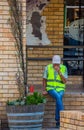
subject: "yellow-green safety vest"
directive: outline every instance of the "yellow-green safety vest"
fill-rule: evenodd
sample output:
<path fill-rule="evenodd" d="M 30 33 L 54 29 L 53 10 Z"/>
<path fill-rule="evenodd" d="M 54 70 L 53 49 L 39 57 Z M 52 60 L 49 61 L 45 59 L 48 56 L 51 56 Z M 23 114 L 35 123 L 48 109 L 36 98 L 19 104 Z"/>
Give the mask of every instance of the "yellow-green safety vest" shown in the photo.
<path fill-rule="evenodd" d="M 48 67 L 48 72 L 47 83 L 46 90 L 48 91 L 54 89 L 58 92 L 63 91 L 61 90 L 65 90 L 65 85 L 62 81 L 60 75 L 57 73 L 56 77 L 55 75 L 55 71 L 53 67 L 53 64 L 49 64 Z M 60 71 L 64 76 L 65 70 L 66 72 L 66 67 L 64 65 L 60 64 Z"/>

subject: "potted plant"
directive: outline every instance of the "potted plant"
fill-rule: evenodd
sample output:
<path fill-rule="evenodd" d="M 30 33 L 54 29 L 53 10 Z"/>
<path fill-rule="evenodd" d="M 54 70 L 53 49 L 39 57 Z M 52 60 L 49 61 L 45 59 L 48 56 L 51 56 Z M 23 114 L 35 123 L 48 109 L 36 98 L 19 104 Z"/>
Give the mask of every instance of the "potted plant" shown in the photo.
<path fill-rule="evenodd" d="M 8 22 L 11 26 L 11 30 L 13 35 L 15 39 L 16 56 L 17 66 L 18 70 L 17 68 L 16 78 L 17 84 L 19 91 L 20 94 L 18 99 L 13 101 L 7 101 L 7 106 L 6 108 L 8 120 L 10 130 L 19 130 L 17 129 L 24 130 L 40 130 L 42 127 L 43 116 L 44 112 L 44 108 L 45 98 L 42 94 L 38 92 L 28 93 L 27 92 L 26 86 L 27 86 L 27 78 L 26 71 L 27 73 L 26 66 L 26 61 L 24 52 L 23 47 L 23 25 L 22 20 L 23 22 L 22 15 L 22 5 L 21 1 L 17 0 L 7 0 L 10 8 L 9 13 L 10 13 L 10 17 L 8 21 Z"/>
<path fill-rule="evenodd" d="M 35 92 L 31 94 L 22 99 L 23 98 L 13 101 L 8 101 L 7 104 L 7 114 L 9 125 L 10 130 L 19 130 L 17 129 L 24 130 L 41 130 L 42 126 L 43 117 L 44 113 L 44 104 L 46 101 L 45 97 L 40 93 L 39 92 Z"/>

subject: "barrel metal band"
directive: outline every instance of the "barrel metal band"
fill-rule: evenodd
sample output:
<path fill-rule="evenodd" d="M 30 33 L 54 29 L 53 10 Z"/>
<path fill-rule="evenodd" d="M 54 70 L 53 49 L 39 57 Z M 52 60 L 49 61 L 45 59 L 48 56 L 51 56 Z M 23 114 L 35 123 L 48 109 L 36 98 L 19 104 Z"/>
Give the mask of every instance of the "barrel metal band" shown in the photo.
<path fill-rule="evenodd" d="M 10 128 L 35 128 L 42 127 L 42 124 L 37 124 L 39 125 L 31 125 L 23 126 L 25 125 L 21 126 L 20 124 L 20 126 L 16 125 L 10 125 Z"/>
<path fill-rule="evenodd" d="M 43 112 L 37 112 L 33 113 L 7 113 L 8 116 L 15 116 L 13 117 L 18 116 L 30 116 L 43 115 L 45 113 Z"/>
<path fill-rule="evenodd" d="M 44 119 L 41 119 L 37 120 L 8 120 L 9 123 L 33 123 L 36 122 L 34 123 L 38 122 L 42 122 L 43 120 Z"/>

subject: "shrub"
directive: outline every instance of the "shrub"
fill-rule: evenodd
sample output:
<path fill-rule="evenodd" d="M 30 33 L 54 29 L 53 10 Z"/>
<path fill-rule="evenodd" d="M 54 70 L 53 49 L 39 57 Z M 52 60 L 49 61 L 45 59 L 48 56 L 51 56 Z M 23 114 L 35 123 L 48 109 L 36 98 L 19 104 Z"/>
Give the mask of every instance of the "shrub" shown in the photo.
<path fill-rule="evenodd" d="M 7 105 L 30 105 L 34 104 L 37 105 L 41 103 L 46 103 L 46 99 L 42 94 L 38 92 L 34 92 L 34 93 L 26 96 L 26 97 L 15 100 L 11 101 L 7 101 Z"/>

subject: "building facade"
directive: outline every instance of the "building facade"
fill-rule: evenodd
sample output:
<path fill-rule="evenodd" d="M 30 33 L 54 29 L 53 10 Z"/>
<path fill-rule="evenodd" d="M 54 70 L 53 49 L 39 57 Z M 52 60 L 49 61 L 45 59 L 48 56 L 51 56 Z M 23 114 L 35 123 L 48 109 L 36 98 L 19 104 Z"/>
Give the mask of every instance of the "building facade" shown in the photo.
<path fill-rule="evenodd" d="M 72 109 L 83 110 L 84 108 L 84 102 L 83 104 L 84 96 L 83 92 L 84 90 L 83 80 L 84 82 L 83 73 L 84 75 L 83 70 L 84 62 L 83 64 L 84 47 L 83 49 L 84 41 L 84 36 L 83 32 L 84 26 L 84 14 L 83 16 L 84 8 L 84 2 L 81 0 L 81 4 L 78 0 L 73 1 L 65 0 L 67 1 L 61 0 L 43 0 L 45 1 L 39 0 L 41 1 L 32 0 L 32 3 L 30 0 L 24 1 L 26 0 L 22 0 L 23 10 L 23 20 L 24 38 L 23 36 L 24 44 L 24 51 L 27 50 L 27 56 L 25 52 L 25 55 L 27 59 L 27 81 L 28 89 L 32 84 L 35 88 L 35 90 L 42 91 L 42 80 L 44 67 L 48 64 L 51 63 L 51 59 L 53 55 L 58 54 L 61 56 L 62 60 L 63 63 L 67 65 L 69 73 L 69 76 L 67 84 L 67 92 L 73 92 L 73 90 L 75 94 L 71 94 L 71 93 L 65 95 L 64 99 L 65 105 L 65 109 L 71 109 L 70 107 L 72 104 Z M 0 0 L 0 121 L 1 119 L 2 128 L 6 130 L 7 126 L 6 109 L 6 104 L 7 100 L 11 100 L 15 99 L 20 96 L 19 95 L 18 89 L 16 83 L 15 75 L 17 71 L 17 66 L 15 54 L 16 51 L 14 45 L 15 40 L 14 40 L 9 24 L 7 24 L 7 22 L 10 16 L 9 13 L 9 7 L 7 1 L 8 0 L 4 0 L 2 1 Z M 47 103 L 45 113 L 44 122 L 44 126 L 46 127 L 50 125 L 50 126 L 52 126 L 54 121 L 54 114 L 52 111 L 54 111 L 54 100 L 48 96 L 46 97 L 50 100 Z M 50 111 L 50 112 L 48 116 L 47 115 L 49 109 Z M 75 32 L 79 32 L 80 30 L 80 34 Z M 49 122 L 46 122 L 48 118 Z M 52 125 L 49 124 L 52 122 Z M 80 25 L 80 29 L 79 31 L 79 27 Z M 78 92 L 77 94 L 75 93 Z M 82 94 L 79 93 L 81 92 Z M 53 110 L 52 108 L 53 105 Z"/>

